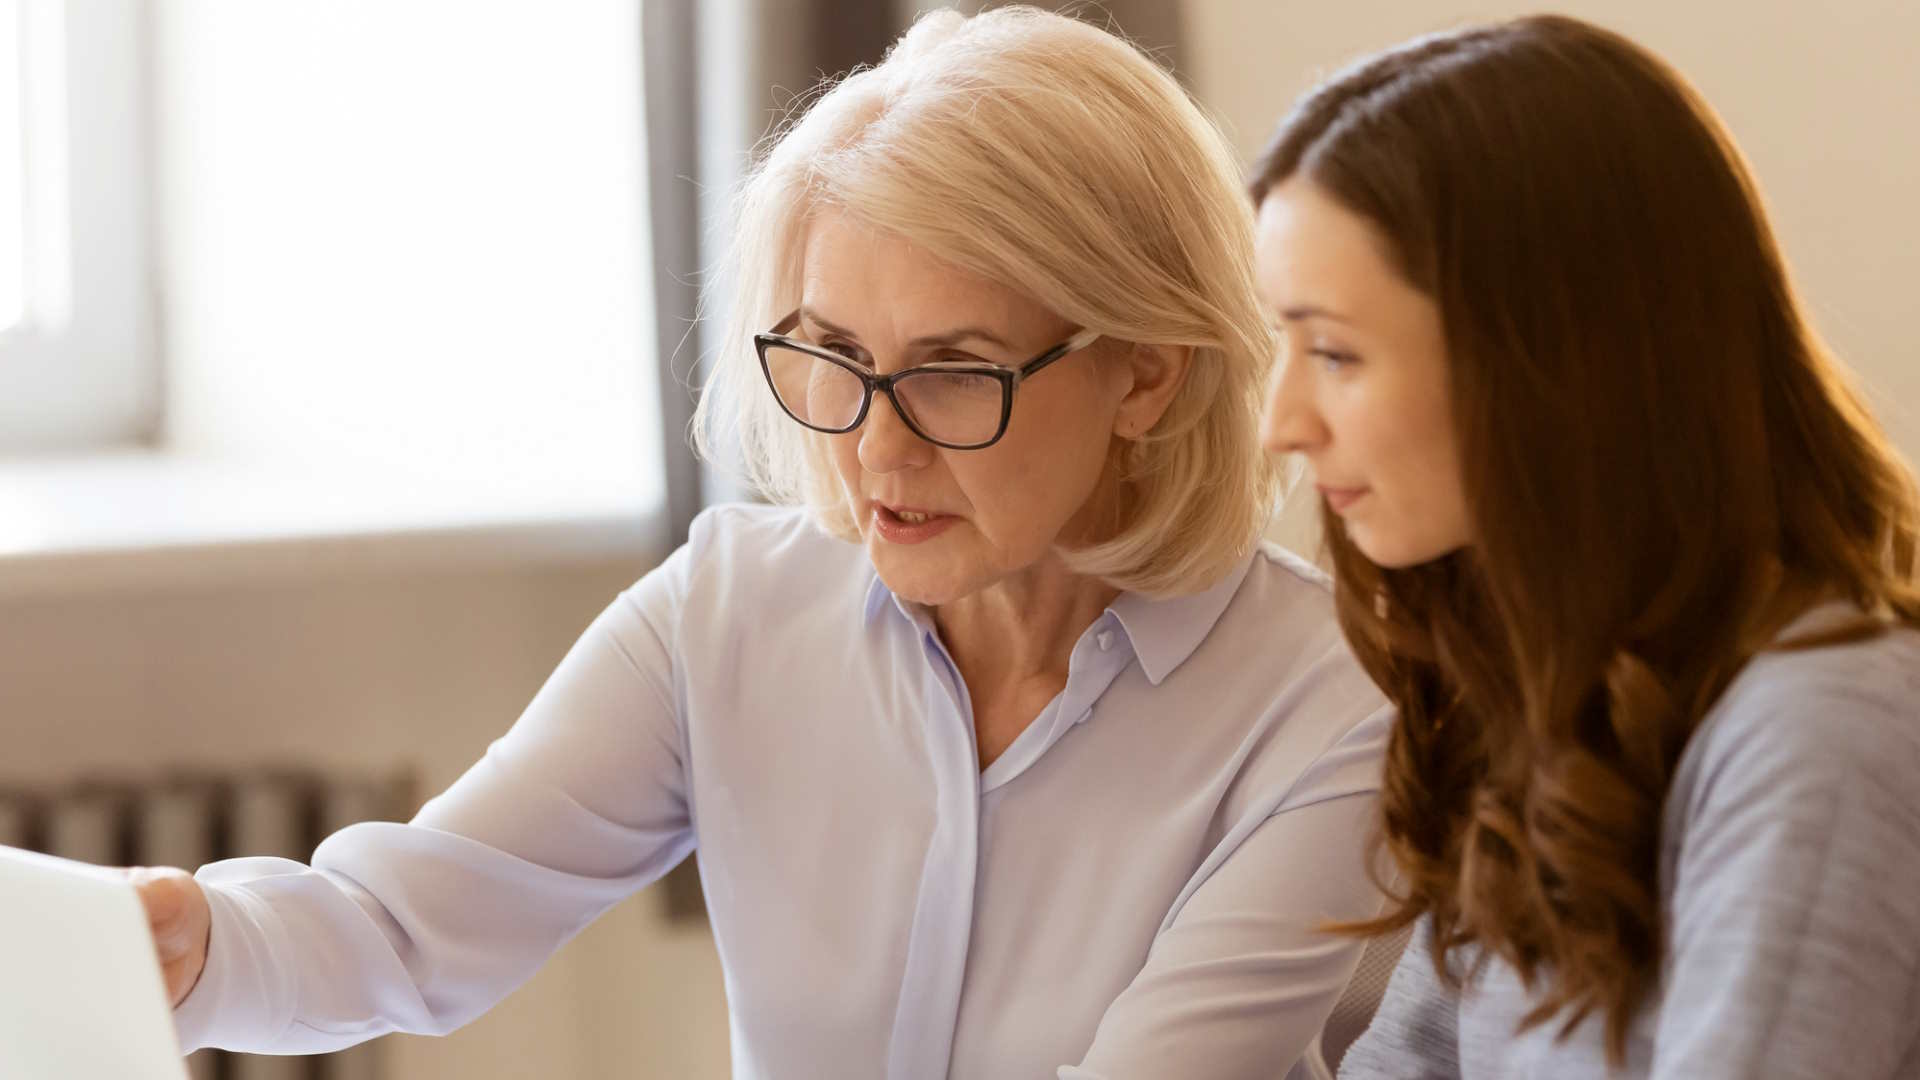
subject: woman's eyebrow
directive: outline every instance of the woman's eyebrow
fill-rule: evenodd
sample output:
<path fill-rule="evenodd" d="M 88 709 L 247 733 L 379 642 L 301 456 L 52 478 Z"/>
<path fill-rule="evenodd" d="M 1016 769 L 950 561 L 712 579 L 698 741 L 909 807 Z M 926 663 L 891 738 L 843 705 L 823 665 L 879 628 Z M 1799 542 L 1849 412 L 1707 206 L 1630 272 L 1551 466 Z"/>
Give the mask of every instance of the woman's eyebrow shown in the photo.
<path fill-rule="evenodd" d="M 933 335 L 923 335 L 912 340 L 908 343 L 911 348 L 933 348 L 951 346 L 967 340 L 982 341 L 1010 352 L 1016 350 L 1000 336 L 987 328 L 975 326 L 964 326 Z M 813 309 L 803 305 L 800 310 L 803 318 L 830 333 L 857 341 L 858 335 L 826 318 Z"/>
<path fill-rule="evenodd" d="M 1014 351 L 1013 347 L 1000 337 L 989 330 L 979 327 L 961 327 L 936 335 L 921 336 L 912 340 L 908 345 L 919 348 L 933 348 L 951 346 L 967 340 L 978 340 L 1008 351 Z"/>
<path fill-rule="evenodd" d="M 1320 318 L 1352 325 L 1352 321 L 1339 313 L 1317 305 L 1301 305 L 1283 309 L 1278 313 L 1282 321 L 1291 322 Z"/>

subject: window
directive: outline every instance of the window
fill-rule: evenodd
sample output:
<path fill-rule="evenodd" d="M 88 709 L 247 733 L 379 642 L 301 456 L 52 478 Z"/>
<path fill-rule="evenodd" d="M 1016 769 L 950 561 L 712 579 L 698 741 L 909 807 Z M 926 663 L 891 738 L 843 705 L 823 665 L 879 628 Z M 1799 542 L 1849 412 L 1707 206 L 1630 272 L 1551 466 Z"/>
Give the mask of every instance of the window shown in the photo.
<path fill-rule="evenodd" d="M 155 43 L 160 275 L 165 287 L 166 447 L 183 455 L 244 460 L 288 488 L 313 487 L 302 501 L 340 500 L 339 520 L 507 520 L 620 513 L 659 501 L 661 453 L 656 403 L 638 6 L 614 0 L 550 5 L 391 0 L 387 2 L 162 5 Z"/>
<path fill-rule="evenodd" d="M 23 318 L 0 339 L 0 555 L 493 527 L 652 520 L 664 507 L 663 441 L 655 367 L 639 6 L 616 0 L 559 5 L 475 5 L 456 0 L 365 0 L 318 4 L 150 4 L 137 0 L 0 0 L 21 31 L 23 230 L 55 221 L 73 272 L 50 276 L 35 244 L 25 245 Z M 65 63 L 64 155 L 41 153 L 32 91 L 49 55 Z M 43 214 L 33 176 L 61 175 L 71 213 Z M 64 319 L 35 292 L 42 278 L 74 284 Z M 35 47 L 51 12 L 65 48 Z M 57 460 L 20 451 L 75 450 Z"/>

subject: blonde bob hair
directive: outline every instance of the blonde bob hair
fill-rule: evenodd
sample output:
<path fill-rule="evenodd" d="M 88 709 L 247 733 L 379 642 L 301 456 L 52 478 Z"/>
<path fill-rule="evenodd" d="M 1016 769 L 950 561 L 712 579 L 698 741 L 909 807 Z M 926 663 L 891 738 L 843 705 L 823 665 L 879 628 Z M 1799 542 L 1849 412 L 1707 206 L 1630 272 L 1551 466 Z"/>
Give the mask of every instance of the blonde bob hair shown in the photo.
<path fill-rule="evenodd" d="M 1165 71 L 1124 40 L 1073 18 L 1024 7 L 1007 7 L 969 18 L 944 10 L 919 18 L 877 67 L 859 69 L 821 89 L 804 112 L 771 137 L 736 198 L 732 243 L 720 279 L 731 290 L 731 317 L 693 420 L 695 445 L 708 460 L 724 460 L 737 445 L 744 479 L 772 501 L 808 505 L 827 530 L 852 540 L 859 536 L 827 458 L 827 440 L 782 415 L 763 382 L 750 338 L 799 306 L 805 232 L 815 210 L 831 208 L 901 238 L 964 271 L 1008 285 L 1068 320 L 1123 345 L 1190 347 L 1194 356 L 1183 386 L 1156 426 L 1110 455 L 1123 492 L 1117 524 L 1092 543 L 1061 553 L 1071 568 L 1125 590 L 1164 595 L 1203 590 L 1248 552 L 1268 520 L 1278 491 L 1278 470 L 1256 447 L 1257 416 L 1275 344 L 1254 285 L 1251 214 L 1234 157 L 1218 130 Z"/>

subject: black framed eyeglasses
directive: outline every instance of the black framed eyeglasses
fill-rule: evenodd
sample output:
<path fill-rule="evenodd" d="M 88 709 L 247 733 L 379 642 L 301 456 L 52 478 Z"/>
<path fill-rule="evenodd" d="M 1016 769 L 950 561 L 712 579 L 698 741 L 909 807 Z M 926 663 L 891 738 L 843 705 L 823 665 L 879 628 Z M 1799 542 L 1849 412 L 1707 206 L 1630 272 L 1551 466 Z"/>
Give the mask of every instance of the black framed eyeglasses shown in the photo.
<path fill-rule="evenodd" d="M 799 324 L 798 310 L 768 331 L 754 335 L 754 342 L 767 383 L 784 412 L 803 426 L 828 434 L 848 433 L 863 424 L 876 392 L 885 394 L 904 423 L 917 437 L 941 447 L 958 450 L 982 449 L 1000 440 L 1009 424 L 1015 387 L 1050 364 L 1095 342 L 1102 334 L 1085 329 L 1016 368 L 979 361 L 934 361 L 885 375 L 876 375 L 845 355 L 786 336 Z"/>

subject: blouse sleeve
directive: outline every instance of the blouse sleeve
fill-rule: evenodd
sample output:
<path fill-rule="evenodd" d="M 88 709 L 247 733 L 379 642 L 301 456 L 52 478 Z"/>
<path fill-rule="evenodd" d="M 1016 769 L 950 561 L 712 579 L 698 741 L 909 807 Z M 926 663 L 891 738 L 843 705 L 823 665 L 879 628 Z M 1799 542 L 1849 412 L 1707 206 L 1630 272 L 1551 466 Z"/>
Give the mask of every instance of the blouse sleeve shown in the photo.
<path fill-rule="evenodd" d="M 477 1017 L 524 982 L 558 948 L 602 912 L 677 864 L 693 847 L 683 772 L 684 738 L 676 707 L 674 633 L 690 554 L 683 548 L 618 599 L 588 628 L 515 724 L 447 791 L 427 803 L 411 823 L 356 824 L 324 840 L 308 866 L 284 859 L 242 858 L 207 865 L 196 876 L 208 895 L 213 920 L 206 971 L 174 1015 L 184 1051 L 211 1046 L 251 1052 L 306 1053 L 336 1049 L 392 1031 L 443 1034 Z"/>
<path fill-rule="evenodd" d="M 1325 1023 L 1358 963 L 1365 941 L 1320 931 L 1323 923 L 1372 918 L 1384 900 L 1367 873 L 1361 841 L 1374 821 L 1381 758 L 1393 713 L 1384 709 L 1354 726 L 1305 773 L 1276 811 L 1259 823 L 1188 897 L 1157 936 L 1141 971 L 1105 1013 L 1083 1062 L 1059 1071 L 1060 1080 L 1107 1080 L 1176 1076 L 1205 1080 L 1280 1076 L 1305 1053 Z"/>

